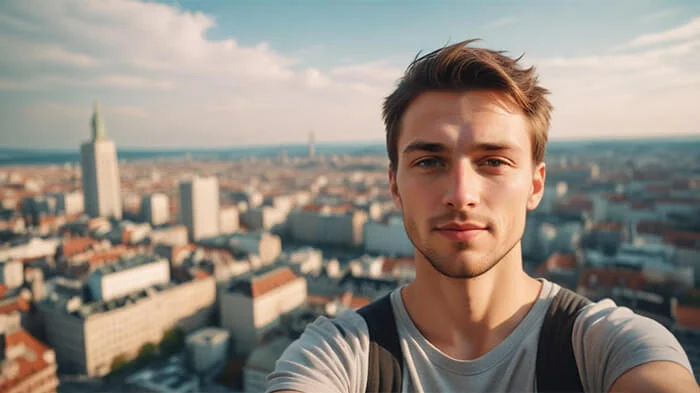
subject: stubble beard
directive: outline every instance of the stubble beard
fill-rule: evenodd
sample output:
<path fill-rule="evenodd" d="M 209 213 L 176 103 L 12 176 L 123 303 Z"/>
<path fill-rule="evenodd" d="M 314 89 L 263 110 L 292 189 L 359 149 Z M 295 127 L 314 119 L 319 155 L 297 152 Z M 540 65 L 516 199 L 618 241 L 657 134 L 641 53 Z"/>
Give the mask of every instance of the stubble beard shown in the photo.
<path fill-rule="evenodd" d="M 427 260 L 437 272 L 446 277 L 456 279 L 475 279 L 489 272 L 503 260 L 519 244 L 519 239 L 515 239 L 513 243 L 503 252 L 496 254 L 492 252 L 479 256 L 477 260 L 473 259 L 457 262 L 455 259 L 459 257 L 459 253 L 464 252 L 469 248 L 469 244 L 463 241 L 453 242 L 452 245 L 456 251 L 455 255 L 450 256 L 440 255 L 440 252 L 432 248 L 427 244 L 420 245 L 420 238 L 417 226 L 415 222 L 404 219 L 404 227 L 409 239 L 413 245 L 417 253 Z"/>

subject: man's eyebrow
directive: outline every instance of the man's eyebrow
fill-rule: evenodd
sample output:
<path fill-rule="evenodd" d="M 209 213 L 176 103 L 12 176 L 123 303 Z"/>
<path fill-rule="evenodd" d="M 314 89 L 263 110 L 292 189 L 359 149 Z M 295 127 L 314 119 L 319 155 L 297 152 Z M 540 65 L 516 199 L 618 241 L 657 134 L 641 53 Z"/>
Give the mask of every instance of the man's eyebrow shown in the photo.
<path fill-rule="evenodd" d="M 414 141 L 404 148 L 403 153 L 406 154 L 417 151 L 436 153 L 445 152 L 449 150 L 447 146 L 441 143 L 421 141 Z M 518 149 L 511 144 L 502 142 L 485 142 L 483 143 L 479 143 L 470 150 L 477 152 L 494 152 L 512 150 L 516 150 Z"/>
<path fill-rule="evenodd" d="M 480 143 L 473 147 L 473 151 L 482 151 L 491 152 L 496 151 L 513 150 L 517 150 L 514 146 L 508 143 L 494 142 L 496 143 Z"/>
<path fill-rule="evenodd" d="M 421 141 L 414 141 L 404 148 L 403 153 L 406 154 L 417 151 L 429 152 L 434 153 L 444 152 L 448 150 L 447 146 L 441 143 Z"/>

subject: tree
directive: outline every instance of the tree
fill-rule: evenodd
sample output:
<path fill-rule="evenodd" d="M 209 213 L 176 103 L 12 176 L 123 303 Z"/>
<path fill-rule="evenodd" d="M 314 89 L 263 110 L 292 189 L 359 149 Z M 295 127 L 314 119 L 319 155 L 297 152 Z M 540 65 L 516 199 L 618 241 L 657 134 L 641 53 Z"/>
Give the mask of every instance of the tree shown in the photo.
<path fill-rule="evenodd" d="M 185 335 L 184 331 L 178 327 L 174 327 L 164 333 L 163 338 L 160 344 L 160 350 L 165 353 L 171 353 L 176 352 L 181 349 L 184 345 Z"/>
<path fill-rule="evenodd" d="M 117 371 L 122 368 L 128 364 L 129 364 L 129 359 L 123 354 L 121 354 L 114 357 L 111 364 L 111 372 L 113 372 Z"/>
<path fill-rule="evenodd" d="M 138 359 L 141 360 L 145 359 L 151 356 L 156 353 L 158 349 L 157 345 L 149 342 L 144 344 L 143 345 L 140 349 L 138 355 Z"/>

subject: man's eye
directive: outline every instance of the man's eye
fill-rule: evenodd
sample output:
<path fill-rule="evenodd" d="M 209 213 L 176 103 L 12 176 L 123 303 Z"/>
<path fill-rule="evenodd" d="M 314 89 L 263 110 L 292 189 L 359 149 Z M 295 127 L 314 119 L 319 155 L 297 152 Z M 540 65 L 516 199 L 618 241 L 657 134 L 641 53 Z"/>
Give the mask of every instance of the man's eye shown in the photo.
<path fill-rule="evenodd" d="M 484 161 L 485 164 L 490 167 L 499 167 L 506 164 L 506 162 L 500 159 L 494 158 L 490 159 L 488 159 Z"/>
<path fill-rule="evenodd" d="M 416 163 L 416 166 L 422 168 L 434 168 L 443 166 L 443 161 L 436 158 L 425 158 Z"/>

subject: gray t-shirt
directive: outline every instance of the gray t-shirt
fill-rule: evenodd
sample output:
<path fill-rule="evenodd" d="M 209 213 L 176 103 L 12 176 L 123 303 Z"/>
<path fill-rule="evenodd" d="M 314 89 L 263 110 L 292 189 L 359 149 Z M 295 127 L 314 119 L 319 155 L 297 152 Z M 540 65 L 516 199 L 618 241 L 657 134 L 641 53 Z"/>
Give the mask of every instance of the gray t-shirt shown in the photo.
<path fill-rule="evenodd" d="M 539 298 L 522 321 L 506 339 L 486 354 L 474 360 L 457 360 L 446 355 L 424 338 L 409 317 L 398 289 L 392 292 L 391 299 L 404 359 L 403 392 L 536 392 L 535 369 L 539 332 L 550 303 L 560 286 L 542 279 L 543 285 Z M 612 300 L 608 299 L 586 306 L 575 322 L 572 337 L 573 348 L 585 392 L 607 392 L 618 377 L 632 367 L 655 360 L 665 360 L 678 363 L 692 372 L 687 356 L 674 336 L 665 328 L 654 320 L 635 314 L 628 308 L 616 306 Z M 303 392 L 332 392 L 365 393 L 367 377 L 369 339 L 367 325 L 362 317 L 354 311 L 348 311 L 334 319 L 335 325 L 329 318 L 321 317 L 308 327 L 299 339 L 289 346 L 278 361 L 276 369 L 268 377 L 268 392 L 279 390 L 293 390 Z"/>

